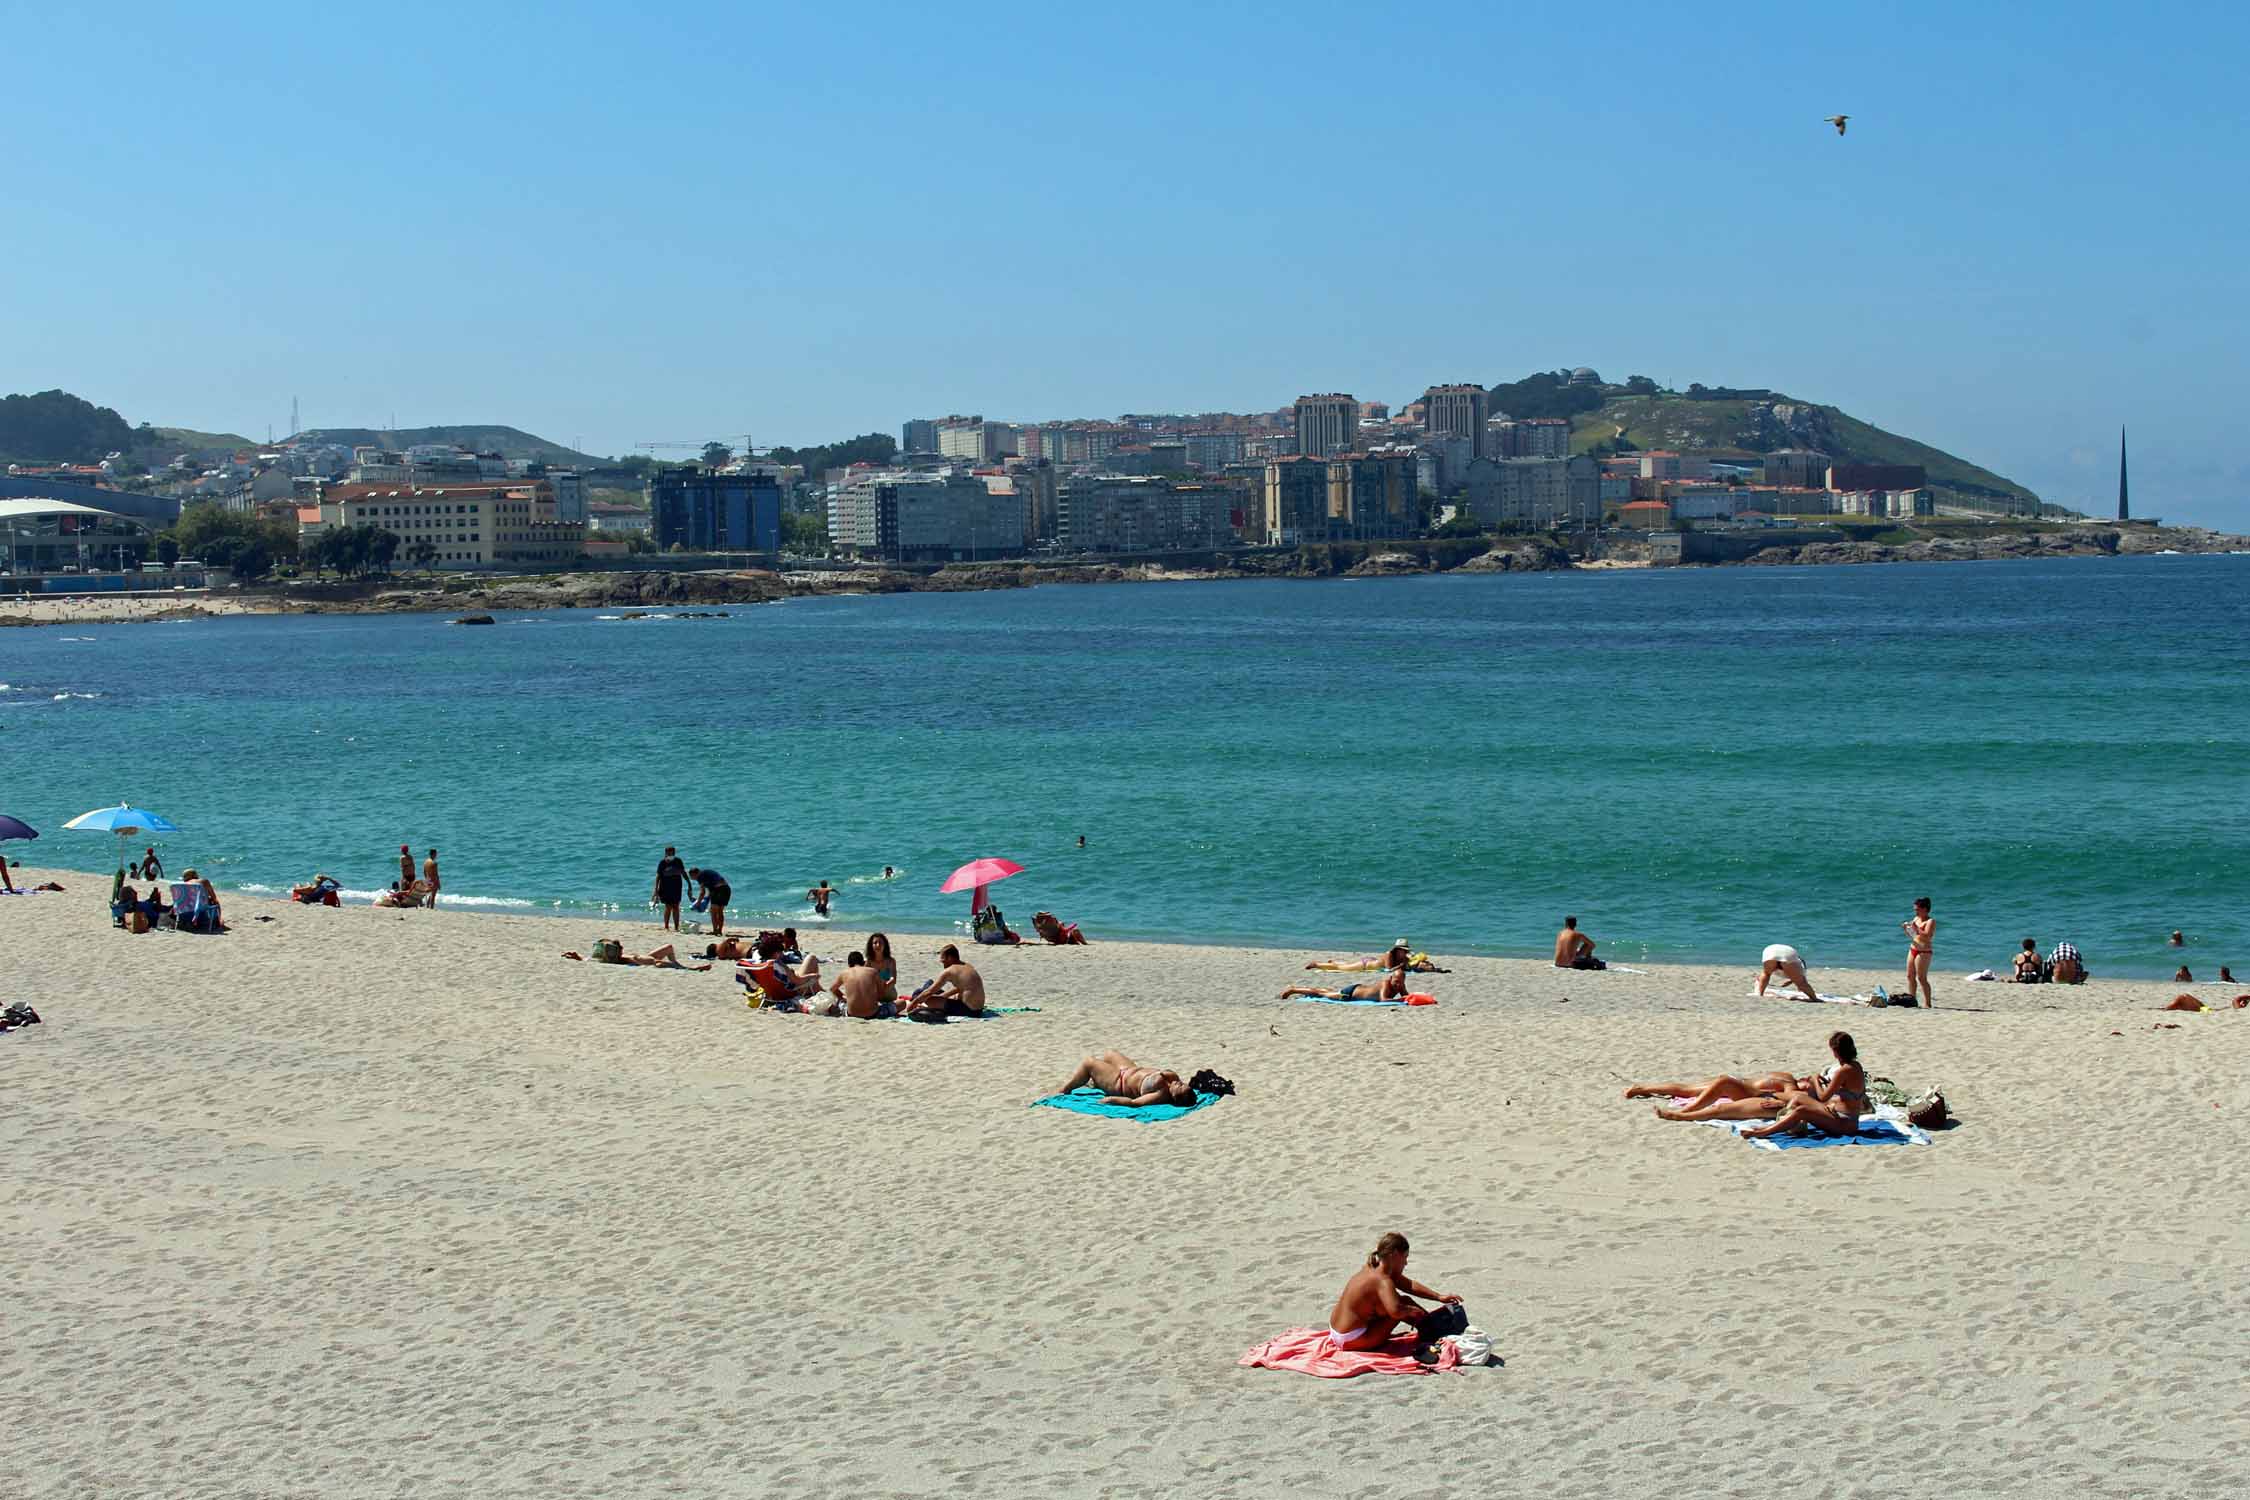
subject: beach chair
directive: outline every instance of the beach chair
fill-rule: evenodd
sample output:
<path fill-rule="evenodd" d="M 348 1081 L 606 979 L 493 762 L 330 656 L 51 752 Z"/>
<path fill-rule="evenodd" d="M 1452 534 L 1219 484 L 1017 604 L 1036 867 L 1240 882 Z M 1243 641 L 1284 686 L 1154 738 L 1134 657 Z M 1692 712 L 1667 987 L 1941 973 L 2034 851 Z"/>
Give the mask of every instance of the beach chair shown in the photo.
<path fill-rule="evenodd" d="M 751 1008 L 801 1009 L 807 998 L 799 994 L 784 980 L 775 963 L 768 960 L 737 960 L 736 981 L 745 987 L 747 1002 Z"/>
<path fill-rule="evenodd" d="M 200 883 L 171 883 L 172 907 L 172 924 L 175 930 L 208 933 L 217 931 L 218 914 L 206 900 Z"/>

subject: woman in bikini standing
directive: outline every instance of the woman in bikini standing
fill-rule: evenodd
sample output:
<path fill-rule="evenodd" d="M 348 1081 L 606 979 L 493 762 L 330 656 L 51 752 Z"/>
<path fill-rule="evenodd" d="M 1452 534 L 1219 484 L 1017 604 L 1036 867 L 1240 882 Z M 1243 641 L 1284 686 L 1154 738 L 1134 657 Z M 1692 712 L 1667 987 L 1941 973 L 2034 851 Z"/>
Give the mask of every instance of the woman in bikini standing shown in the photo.
<path fill-rule="evenodd" d="M 1428 1311 L 1409 1298 L 1444 1304 L 1461 1302 L 1459 1296 L 1433 1290 L 1405 1276 L 1410 1245 L 1403 1233 L 1384 1233 L 1362 1267 L 1356 1270 L 1337 1299 L 1329 1319 L 1329 1344 L 1337 1350 L 1366 1350 L 1382 1346 L 1400 1326 L 1417 1331 Z"/>
<path fill-rule="evenodd" d="M 1911 1001 L 1919 993 L 1921 1006 L 1928 1009 L 1933 1003 L 1928 977 L 1934 940 L 1934 920 L 1931 916 L 1931 898 L 1923 897 L 1914 902 L 1914 915 L 1900 925 L 1908 933 L 1910 945 L 1907 968 L 1907 994 Z"/>

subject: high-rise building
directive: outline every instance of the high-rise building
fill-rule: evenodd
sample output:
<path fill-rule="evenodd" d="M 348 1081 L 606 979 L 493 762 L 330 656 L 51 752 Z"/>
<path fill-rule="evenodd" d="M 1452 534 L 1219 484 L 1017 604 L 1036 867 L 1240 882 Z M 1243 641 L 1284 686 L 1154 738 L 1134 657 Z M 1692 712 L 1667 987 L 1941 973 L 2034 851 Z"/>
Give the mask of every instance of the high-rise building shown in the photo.
<path fill-rule="evenodd" d="M 1601 465 L 1587 455 L 1570 458 L 1479 459 L 1470 465 L 1463 485 L 1464 500 L 1470 514 L 1484 524 L 1513 523 L 1539 527 L 1599 523 L 1603 505 Z"/>
<path fill-rule="evenodd" d="M 778 555 L 780 543 L 780 487 L 773 472 L 720 472 L 699 466 L 681 466 L 660 469 L 648 480 L 652 539 L 660 551 L 676 546 L 688 552 L 757 552 Z"/>
<path fill-rule="evenodd" d="M 586 498 L 582 475 L 573 469 L 547 469 L 543 476 L 553 489 L 556 519 L 564 523 L 584 523 L 587 519 Z"/>
<path fill-rule="evenodd" d="M 936 561 L 971 560 L 1019 554 L 1024 548 L 1022 501 L 1011 487 L 996 492 L 985 477 L 958 466 L 933 470 L 858 470 L 830 496 L 828 516 L 831 544 L 843 550 L 883 561 Z"/>
<path fill-rule="evenodd" d="M 1264 469 L 1264 514 L 1267 544 L 1289 546 L 1329 539 L 1328 465 L 1325 458 L 1295 454 L 1269 460 Z"/>
<path fill-rule="evenodd" d="M 1503 416 L 1490 419 L 1486 428 L 1485 456 L 1494 458 L 1567 457 L 1569 453 L 1570 425 L 1567 419 L 1555 418 L 1518 419 Z"/>
<path fill-rule="evenodd" d="M 1466 437 L 1472 444 L 1481 444 L 1489 411 L 1489 394 L 1483 387 L 1472 384 L 1457 384 L 1428 388 L 1423 399 L 1423 423 L 1425 434 L 1433 438 L 1444 437 Z"/>
<path fill-rule="evenodd" d="M 1323 456 L 1351 450 L 1358 442 L 1359 407 L 1356 399 L 1349 394 L 1329 393 L 1298 397 L 1293 406 L 1299 455 Z"/>
<path fill-rule="evenodd" d="M 937 421 L 930 419 L 910 419 L 902 424 L 900 451 L 906 454 L 938 453 Z"/>
<path fill-rule="evenodd" d="M 1070 476 L 1059 486 L 1059 540 L 1073 551 L 1165 551 L 1216 545 L 1231 540 L 1230 516 L 1240 496 L 1226 485 L 1182 483 L 1159 477 L 1084 474 Z"/>
<path fill-rule="evenodd" d="M 1332 456 L 1326 466 L 1327 509 L 1331 536 L 1357 539 L 1408 536 L 1420 530 L 1416 464 L 1412 451 L 1381 454 L 1351 453 Z"/>

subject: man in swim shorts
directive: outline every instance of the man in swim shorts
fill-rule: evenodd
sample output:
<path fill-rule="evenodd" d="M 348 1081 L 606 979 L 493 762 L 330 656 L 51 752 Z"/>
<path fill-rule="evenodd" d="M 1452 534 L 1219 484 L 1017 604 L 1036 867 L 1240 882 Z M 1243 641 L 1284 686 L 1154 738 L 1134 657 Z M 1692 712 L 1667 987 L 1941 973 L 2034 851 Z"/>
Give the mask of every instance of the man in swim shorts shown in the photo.
<path fill-rule="evenodd" d="M 713 935 L 723 935 L 725 909 L 731 898 L 731 889 L 724 876 L 714 870 L 691 867 L 687 872 L 688 878 L 698 886 L 700 896 L 706 901 Z"/>
<path fill-rule="evenodd" d="M 1310 997 L 1344 1001 L 1385 1001 L 1402 1002 L 1407 992 L 1407 967 L 1403 963 L 1391 969 L 1380 981 L 1362 981 L 1332 989 L 1314 986 L 1289 986 L 1282 991 L 1279 998 Z"/>
<path fill-rule="evenodd" d="M 827 916 L 834 892 L 833 888 L 825 879 L 816 886 L 807 890 L 806 897 L 812 904 L 816 915 Z"/>
<path fill-rule="evenodd" d="M 661 907 L 661 927 L 667 930 L 679 931 L 681 927 L 680 906 L 688 870 L 673 846 L 666 846 L 656 870 L 652 897 Z"/>
<path fill-rule="evenodd" d="M 837 977 L 830 990 L 834 1002 L 822 1013 L 832 1015 L 840 1014 L 859 1019 L 887 1019 L 899 1014 L 895 1003 L 885 998 L 882 975 L 867 963 L 863 953 L 854 950 L 848 957 L 847 966 Z"/>
<path fill-rule="evenodd" d="M 943 967 L 938 977 L 913 996 L 911 1010 L 924 1015 L 980 1016 L 984 1013 L 986 997 L 984 982 L 976 969 L 963 961 L 958 946 L 947 944 L 940 950 L 939 959 Z"/>
<path fill-rule="evenodd" d="M 1607 964 L 1594 956 L 1595 941 L 1577 930 L 1577 916 L 1565 916 L 1562 929 L 1556 934 L 1553 961 L 1554 968 L 1577 970 L 1606 970 Z"/>

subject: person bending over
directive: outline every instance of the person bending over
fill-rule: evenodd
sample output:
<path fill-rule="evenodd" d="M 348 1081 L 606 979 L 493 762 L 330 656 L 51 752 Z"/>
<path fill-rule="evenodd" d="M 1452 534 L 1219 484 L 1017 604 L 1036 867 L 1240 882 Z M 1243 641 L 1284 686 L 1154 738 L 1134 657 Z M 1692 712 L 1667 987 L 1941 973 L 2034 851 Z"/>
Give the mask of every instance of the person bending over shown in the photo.
<path fill-rule="evenodd" d="M 1858 1061 L 1855 1042 L 1849 1034 L 1838 1030 L 1828 1040 L 1835 1061 L 1818 1076 L 1809 1090 L 1793 1090 L 1784 1097 L 1780 1113 L 1766 1125 L 1742 1132 L 1749 1139 L 1785 1134 L 1807 1133 L 1831 1136 L 1848 1136 L 1858 1134 L 1860 1118 L 1868 1106 L 1866 1074 Z"/>
<path fill-rule="evenodd" d="M 2089 976 L 2078 950 L 2069 942 L 2059 942 L 2048 959 L 2048 971 L 2052 983 L 2072 985 L 2083 983 Z"/>
<path fill-rule="evenodd" d="M 1556 934 L 1553 961 L 1554 968 L 1584 970 L 1606 970 L 1607 964 L 1594 956 L 1596 944 L 1590 937 L 1578 931 L 1576 915 L 1565 916 L 1562 929 Z"/>
<path fill-rule="evenodd" d="M 916 1014 L 946 1016 L 981 1016 L 984 1012 L 986 998 L 984 982 L 976 969 L 963 961 L 958 946 L 947 944 L 940 950 L 939 959 L 943 966 L 937 978 L 914 994 L 910 1009 Z"/>
<path fill-rule="evenodd" d="M 1337 1350 L 1366 1350 L 1381 1347 L 1401 1327 L 1418 1333 L 1429 1311 L 1410 1298 L 1442 1304 L 1458 1304 L 1461 1299 L 1454 1294 L 1438 1292 L 1409 1278 L 1405 1273 L 1410 1248 L 1406 1237 L 1397 1231 L 1383 1234 L 1363 1266 L 1354 1272 L 1335 1303 L 1329 1318 L 1329 1343 Z"/>
<path fill-rule="evenodd" d="M 1181 1078 L 1176 1072 L 1139 1065 L 1122 1053 L 1112 1050 L 1097 1056 L 1084 1057 L 1076 1071 L 1057 1092 L 1067 1094 L 1089 1084 L 1103 1091 L 1104 1103 L 1138 1108 L 1158 1104 L 1193 1105 L 1196 1095 L 1192 1083 Z"/>
<path fill-rule="evenodd" d="M 1784 944 L 1773 944 L 1764 949 L 1756 993 L 1761 999 L 1765 996 L 1769 982 L 1777 972 L 1796 987 L 1807 1000 L 1818 1001 L 1818 995 L 1812 986 L 1800 953 L 1792 946 Z"/>
<path fill-rule="evenodd" d="M 1331 989 L 1315 986 L 1294 985 L 1286 987 L 1280 994 L 1280 998 L 1313 997 L 1345 1001 L 1389 1001 L 1402 1002 L 1407 992 L 1407 968 L 1402 965 L 1392 969 L 1379 981 L 1366 981 Z"/>

